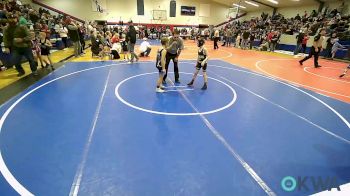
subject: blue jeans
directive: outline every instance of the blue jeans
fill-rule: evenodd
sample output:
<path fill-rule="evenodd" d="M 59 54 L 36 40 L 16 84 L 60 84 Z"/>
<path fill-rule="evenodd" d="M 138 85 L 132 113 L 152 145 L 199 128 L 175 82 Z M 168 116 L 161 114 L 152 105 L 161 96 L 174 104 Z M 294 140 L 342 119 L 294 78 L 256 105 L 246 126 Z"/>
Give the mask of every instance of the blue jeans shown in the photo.
<path fill-rule="evenodd" d="M 37 70 L 37 65 L 34 60 L 33 54 L 31 48 L 27 47 L 29 48 L 25 47 L 27 48 L 14 48 L 13 51 L 12 55 L 13 63 L 14 64 L 16 68 L 19 73 L 23 73 L 25 72 L 21 64 L 22 57 L 24 56 L 29 62 L 32 73 L 33 72 Z"/>
<path fill-rule="evenodd" d="M 302 43 L 297 43 L 296 47 L 294 51 L 294 55 L 300 54 L 299 53 L 302 47 Z"/>
<path fill-rule="evenodd" d="M 138 59 L 138 57 L 134 50 L 135 44 L 134 43 L 130 43 L 129 41 L 128 45 L 128 49 L 131 54 L 131 62 L 135 61 L 134 60 L 135 57 L 137 61 Z"/>

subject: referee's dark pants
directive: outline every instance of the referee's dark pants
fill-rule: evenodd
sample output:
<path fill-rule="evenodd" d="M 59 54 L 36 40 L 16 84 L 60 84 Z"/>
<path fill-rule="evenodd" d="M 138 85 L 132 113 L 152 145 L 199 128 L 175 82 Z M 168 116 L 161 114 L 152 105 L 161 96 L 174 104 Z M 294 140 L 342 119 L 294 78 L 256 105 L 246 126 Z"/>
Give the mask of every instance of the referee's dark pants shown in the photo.
<path fill-rule="evenodd" d="M 321 48 L 318 48 L 318 52 L 316 52 L 314 46 L 312 46 L 310 51 L 309 55 L 302 60 L 300 62 L 302 63 L 307 60 L 313 57 L 314 55 L 314 66 L 317 67 L 319 66 L 318 61 L 319 56 Z"/>
<path fill-rule="evenodd" d="M 218 37 L 214 37 L 214 50 L 219 48 L 218 45 L 219 38 Z"/>
<path fill-rule="evenodd" d="M 168 52 L 167 51 L 166 58 L 166 62 L 165 69 L 166 67 L 166 72 L 163 78 L 163 81 L 166 81 L 167 76 L 168 72 L 168 68 L 171 60 L 173 60 L 174 67 L 175 81 L 176 82 L 180 81 L 179 80 L 179 76 L 178 61 L 175 61 L 175 59 L 177 55 L 178 54 L 172 54 Z"/>

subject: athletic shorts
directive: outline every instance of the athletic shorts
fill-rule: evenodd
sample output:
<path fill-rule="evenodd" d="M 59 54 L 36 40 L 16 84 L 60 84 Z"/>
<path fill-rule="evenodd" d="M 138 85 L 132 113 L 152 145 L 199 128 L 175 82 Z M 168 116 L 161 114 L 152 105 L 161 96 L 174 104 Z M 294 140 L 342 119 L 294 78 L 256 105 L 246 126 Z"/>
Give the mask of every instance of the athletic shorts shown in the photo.
<path fill-rule="evenodd" d="M 204 72 L 205 70 L 206 72 L 207 67 L 207 63 L 203 66 L 202 67 L 201 63 L 197 62 L 196 69 L 199 70 L 202 68 Z"/>

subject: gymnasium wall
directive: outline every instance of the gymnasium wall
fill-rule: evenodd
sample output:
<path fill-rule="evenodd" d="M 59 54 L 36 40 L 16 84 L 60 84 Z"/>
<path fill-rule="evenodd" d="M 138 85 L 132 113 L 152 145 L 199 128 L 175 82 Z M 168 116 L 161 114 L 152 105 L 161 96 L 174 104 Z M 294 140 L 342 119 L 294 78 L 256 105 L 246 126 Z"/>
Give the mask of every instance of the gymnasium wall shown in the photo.
<path fill-rule="evenodd" d="M 333 1 L 328 2 L 327 1 L 326 6 L 328 5 L 330 9 L 332 9 L 339 8 L 341 4 L 341 1 L 339 0 L 335 0 Z M 346 9 L 345 14 L 350 14 L 350 2 L 349 0 L 345 0 L 345 7 L 346 5 L 345 11 Z"/>
<path fill-rule="evenodd" d="M 315 5 L 311 5 L 299 7 L 293 7 L 279 8 L 277 11 L 277 12 L 282 14 L 283 15 L 287 18 L 291 18 L 297 16 L 295 15 L 300 14 L 300 16 L 303 16 L 305 11 L 310 15 L 310 13 L 314 10 L 318 11 L 319 5 L 317 2 Z"/>
<path fill-rule="evenodd" d="M 263 12 L 269 14 L 271 16 L 273 13 L 273 9 L 271 8 L 266 8 L 258 11 L 248 12 L 246 16 L 242 17 L 240 20 L 242 21 L 249 20 L 253 18 L 260 17 L 262 13 Z"/>
<path fill-rule="evenodd" d="M 282 14 L 283 15 L 287 18 L 295 17 L 298 13 L 302 16 L 306 10 L 309 14 L 313 11 L 311 10 L 316 10 L 317 12 L 319 5 L 317 4 L 313 5 L 311 5 L 299 7 L 298 8 L 294 7 L 290 7 L 280 8 L 277 9 L 277 12 Z M 273 13 L 273 9 L 271 8 L 265 8 L 265 9 L 257 11 L 252 12 L 248 12 L 248 14 L 241 20 L 248 20 L 255 17 L 260 17 L 262 12 L 268 13 L 271 16 Z"/>
<path fill-rule="evenodd" d="M 188 25 L 199 24 L 217 24 L 226 20 L 226 16 L 228 12 L 228 6 L 227 6 L 207 0 L 176 0 L 176 18 L 169 18 L 170 0 L 144 0 L 145 10 L 145 16 L 137 16 L 137 7 L 136 0 L 106 0 L 107 11 L 104 13 L 100 13 L 92 11 L 92 4 L 91 0 L 42 0 L 41 2 L 47 5 L 87 21 L 98 20 L 107 20 L 113 22 L 117 22 L 120 20 L 127 21 L 131 19 L 135 22 L 146 23 L 160 23 L 157 21 L 152 21 L 152 10 L 156 9 L 161 10 L 167 10 L 167 20 L 161 23 L 174 24 L 184 24 Z M 180 11 L 181 5 L 186 6 L 196 6 L 196 16 L 181 16 Z M 199 16 L 200 10 L 200 4 L 210 4 L 209 13 L 208 11 L 204 12 L 206 16 Z"/>
<path fill-rule="evenodd" d="M 300 7 L 291 7 L 279 8 L 278 7 L 277 12 L 282 14 L 283 15 L 288 18 L 295 17 L 298 13 L 302 16 L 306 10 L 309 14 L 314 10 L 318 11 L 319 5 L 316 1 L 313 5 L 307 5 Z M 272 15 L 274 9 L 265 7 L 257 11 L 250 12 L 249 11 L 245 17 L 241 18 L 241 20 L 249 20 L 252 18 L 256 17 L 260 17 L 261 13 L 264 12 L 270 14 L 268 15 Z M 333 0 L 335 1 L 330 1 L 325 3 L 325 6 L 327 6 L 331 9 L 339 8 L 341 4 L 341 0 Z M 346 7 L 347 5 L 346 13 L 350 15 L 350 1 L 348 1 Z"/>

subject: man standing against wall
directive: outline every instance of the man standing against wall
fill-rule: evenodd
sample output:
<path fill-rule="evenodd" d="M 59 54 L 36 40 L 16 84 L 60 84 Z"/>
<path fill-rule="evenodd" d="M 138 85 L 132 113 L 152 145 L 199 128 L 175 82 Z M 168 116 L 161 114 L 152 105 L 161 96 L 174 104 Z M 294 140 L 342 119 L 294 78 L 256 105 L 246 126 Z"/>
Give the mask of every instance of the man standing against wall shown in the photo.
<path fill-rule="evenodd" d="M 175 29 L 172 37 L 170 38 L 169 43 L 169 47 L 167 48 L 166 61 L 166 73 L 164 76 L 163 80 L 163 84 L 166 84 L 166 80 L 168 71 L 169 63 L 170 65 L 170 60 L 173 60 L 174 68 L 175 79 L 175 83 L 180 83 L 179 76 L 178 63 L 178 59 L 181 53 L 181 52 L 184 48 L 184 46 L 182 38 L 179 37 L 179 31 Z"/>

